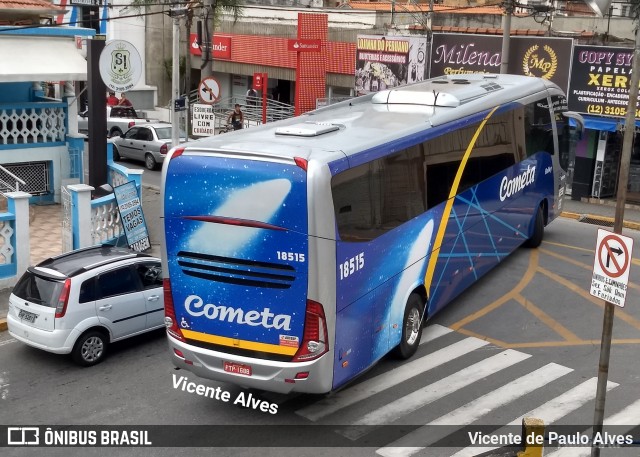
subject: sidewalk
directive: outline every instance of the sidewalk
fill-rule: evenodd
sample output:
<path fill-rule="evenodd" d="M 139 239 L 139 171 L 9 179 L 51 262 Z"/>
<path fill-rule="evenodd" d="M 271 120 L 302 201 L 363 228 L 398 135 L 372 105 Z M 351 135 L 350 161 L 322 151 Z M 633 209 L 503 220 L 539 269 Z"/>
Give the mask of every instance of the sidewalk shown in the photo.
<path fill-rule="evenodd" d="M 569 199 L 565 199 L 563 203 L 563 209 L 562 216 L 585 222 L 589 222 L 600 225 L 612 227 L 614 221 L 616 200 L 584 199 L 587 201 L 577 201 Z M 623 227 L 630 229 L 640 230 L 640 206 L 635 204 L 625 204 Z"/>
<path fill-rule="evenodd" d="M 62 253 L 62 206 L 58 204 L 35 206 L 35 216 L 30 225 L 30 231 L 31 265 L 36 264 L 45 259 Z M 156 257 L 160 256 L 162 230 L 160 190 L 152 187 L 143 186 L 142 191 L 143 210 L 151 242 L 151 248 L 147 253 Z M 0 331 L 6 330 L 6 317 L 8 310 L 8 301 L 12 288 L 0 290 Z"/>
<path fill-rule="evenodd" d="M 36 206 L 36 215 L 30 227 L 31 245 L 31 263 L 35 264 L 51 256 L 57 255 L 62 252 L 62 210 L 61 205 L 49 205 L 45 206 Z M 565 199 L 562 216 L 586 222 L 612 227 L 615 215 L 615 201 L 600 200 L 580 201 Z M 142 193 L 143 209 L 151 241 L 151 248 L 148 253 L 159 258 L 161 251 L 161 246 L 163 222 L 161 216 L 161 198 L 159 189 L 143 185 Z M 624 215 L 624 227 L 640 231 L 640 206 L 627 204 Z M 8 309 L 8 301 L 11 289 L 0 290 L 0 331 L 6 329 L 6 316 Z"/>

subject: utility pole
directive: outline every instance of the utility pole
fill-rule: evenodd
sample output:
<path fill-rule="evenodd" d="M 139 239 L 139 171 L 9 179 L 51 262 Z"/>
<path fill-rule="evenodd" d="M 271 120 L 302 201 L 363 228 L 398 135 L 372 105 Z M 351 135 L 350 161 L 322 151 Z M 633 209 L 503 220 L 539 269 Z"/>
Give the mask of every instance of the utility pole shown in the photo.
<path fill-rule="evenodd" d="M 186 21 L 185 25 L 186 33 L 185 73 L 185 91 L 186 95 L 185 106 L 186 113 L 185 120 L 186 118 L 185 126 L 186 134 L 188 139 L 191 130 L 190 126 L 191 122 L 190 105 L 191 65 L 190 51 L 191 43 L 190 36 L 193 12 L 192 14 L 191 4 L 189 4 L 189 8 L 186 14 Z"/>
<path fill-rule="evenodd" d="M 216 0 L 204 0 L 204 22 L 203 26 L 205 31 L 204 36 L 204 43 L 200 44 L 202 51 L 202 56 L 201 79 L 213 76 L 213 58 L 212 54 L 213 44 L 213 19 L 215 12 L 216 4 Z"/>
<path fill-rule="evenodd" d="M 179 39 L 180 25 L 179 21 L 180 15 L 187 10 L 184 8 L 171 8 L 171 15 L 173 19 L 173 36 L 172 65 L 172 143 L 172 147 L 178 146 L 179 142 L 179 123 L 178 112 L 176 108 L 177 101 L 180 97 L 179 90 L 179 62 L 180 58 L 179 49 Z"/>
<path fill-rule="evenodd" d="M 514 4 L 513 0 L 507 0 L 505 4 L 505 12 L 502 18 L 503 37 L 502 42 L 501 60 L 500 73 L 505 75 L 508 71 L 510 42 L 511 19 L 514 9 Z"/>
<path fill-rule="evenodd" d="M 640 79 L 640 72 L 632 71 L 629 89 L 629 99 L 627 108 L 621 157 L 617 199 L 613 231 L 617 234 L 621 234 L 623 225 L 631 154 L 635 133 L 636 126 L 635 122 Z M 608 376 L 610 354 L 615 305 L 610 302 L 606 302 L 605 307 L 599 364 L 597 389 L 595 403 L 593 434 L 594 438 L 598 432 L 602 434 Z M 640 68 L 640 30 L 636 30 L 636 36 L 632 68 Z M 591 457 L 600 457 L 600 447 L 592 445 Z"/>
<path fill-rule="evenodd" d="M 101 77 L 99 64 L 100 56 L 105 47 L 106 41 L 106 35 L 96 35 L 94 39 L 87 41 L 87 58 L 88 72 L 87 91 L 89 103 L 89 120 L 88 129 L 89 137 L 88 141 L 89 149 L 89 185 L 97 189 L 108 181 L 106 135 L 107 130 L 106 101 L 106 86 Z"/>
<path fill-rule="evenodd" d="M 434 7 L 434 0 L 429 0 L 429 8 L 428 12 L 426 16 L 427 36 L 427 51 L 431 49 L 432 45 L 433 36 L 432 23 Z M 426 58 L 425 75 L 425 79 L 431 77 L 431 57 Z"/>

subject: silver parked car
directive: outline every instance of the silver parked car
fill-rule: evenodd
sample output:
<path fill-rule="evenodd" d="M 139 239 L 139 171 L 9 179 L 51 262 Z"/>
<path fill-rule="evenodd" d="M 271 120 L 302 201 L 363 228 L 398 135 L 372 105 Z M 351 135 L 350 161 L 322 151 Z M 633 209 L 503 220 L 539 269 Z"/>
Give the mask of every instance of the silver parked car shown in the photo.
<path fill-rule="evenodd" d="M 160 259 L 126 249 L 104 245 L 77 250 L 47 259 L 35 266 L 29 267 L 15 286 L 9 299 L 9 309 L 7 319 L 9 332 L 16 339 L 35 348 L 58 354 L 70 354 L 77 363 L 86 366 L 94 365 L 103 359 L 110 343 L 156 329 L 164 327 L 164 305 L 162 268 Z"/>
<path fill-rule="evenodd" d="M 138 125 L 132 127 L 122 135 L 109 140 L 113 145 L 113 158 L 115 162 L 122 158 L 126 158 L 143 161 L 147 169 L 153 170 L 164 161 L 165 156 L 171 147 L 172 133 L 172 125 L 167 123 L 154 123 L 150 124 Z M 186 141 L 186 134 L 180 131 L 180 142 Z"/>

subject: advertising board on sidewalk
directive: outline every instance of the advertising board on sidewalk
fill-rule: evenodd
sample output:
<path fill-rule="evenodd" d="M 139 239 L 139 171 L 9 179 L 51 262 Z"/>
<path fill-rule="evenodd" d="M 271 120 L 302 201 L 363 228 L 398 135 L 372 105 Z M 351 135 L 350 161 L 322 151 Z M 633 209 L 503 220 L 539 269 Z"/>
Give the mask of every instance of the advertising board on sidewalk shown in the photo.
<path fill-rule="evenodd" d="M 114 192 L 120 216 L 128 244 L 131 249 L 141 252 L 146 250 L 151 247 L 150 241 L 141 203 L 135 183 L 136 182 L 130 181 L 114 188 Z"/>

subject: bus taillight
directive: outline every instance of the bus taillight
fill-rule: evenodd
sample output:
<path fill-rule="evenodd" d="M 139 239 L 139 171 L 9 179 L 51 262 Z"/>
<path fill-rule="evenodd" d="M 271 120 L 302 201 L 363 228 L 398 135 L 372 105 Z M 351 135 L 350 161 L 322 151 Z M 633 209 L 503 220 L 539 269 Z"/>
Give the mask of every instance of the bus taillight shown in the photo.
<path fill-rule="evenodd" d="M 186 147 L 179 147 L 174 149 L 172 155 L 171 154 L 171 159 L 178 157 L 184 152 L 185 148 Z"/>
<path fill-rule="evenodd" d="M 171 336 L 180 341 L 184 342 L 186 341 L 177 323 L 173 302 L 170 282 L 168 278 L 164 278 L 163 281 L 164 301 L 165 315 L 165 320 L 164 320 L 167 331 Z"/>
<path fill-rule="evenodd" d="M 320 303 L 315 302 L 311 300 L 307 300 L 307 304 L 305 316 L 304 332 L 301 346 L 291 362 L 299 362 L 312 360 L 319 357 L 328 351 L 328 340 L 326 319 L 323 307 Z"/>
<path fill-rule="evenodd" d="M 294 157 L 294 160 L 295 164 L 306 172 L 307 170 L 308 165 L 308 161 L 306 159 L 299 157 Z"/>

